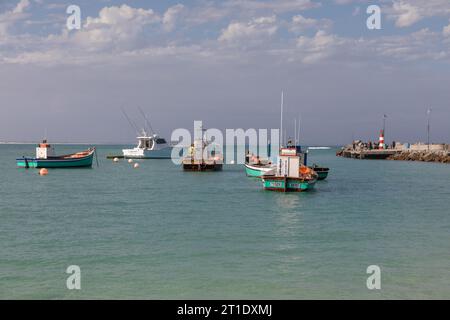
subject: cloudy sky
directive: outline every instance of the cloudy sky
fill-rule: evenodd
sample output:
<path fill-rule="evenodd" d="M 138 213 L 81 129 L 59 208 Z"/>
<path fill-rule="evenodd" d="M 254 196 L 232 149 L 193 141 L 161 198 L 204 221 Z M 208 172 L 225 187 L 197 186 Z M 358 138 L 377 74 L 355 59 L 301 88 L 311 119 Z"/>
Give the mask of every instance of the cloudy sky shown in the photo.
<path fill-rule="evenodd" d="M 139 121 L 138 105 L 148 113 L 154 128 L 167 137 L 177 128 L 193 128 L 193 120 L 203 120 L 206 127 L 227 128 L 278 128 L 280 93 L 284 89 L 286 126 L 293 128 L 293 119 L 301 115 L 302 141 L 307 144 L 341 144 L 349 142 L 352 138 L 375 139 L 382 124 L 383 114 L 387 114 L 387 140 L 413 141 L 426 140 L 426 110 L 432 106 L 432 139 L 436 142 L 450 142 L 450 0 L 391 0 L 377 1 L 355 0 L 200 0 L 180 1 L 70 0 L 0 0 L 0 141 L 36 141 L 46 133 L 51 140 L 71 142 L 134 142 L 134 133 L 121 113 L 121 107 L 127 109 L 131 117 Z M 81 7 L 82 26 L 80 30 L 69 31 L 66 26 L 66 9 L 71 3 Z M 382 30 L 369 30 L 366 25 L 368 6 L 373 4 L 381 6 Z"/>

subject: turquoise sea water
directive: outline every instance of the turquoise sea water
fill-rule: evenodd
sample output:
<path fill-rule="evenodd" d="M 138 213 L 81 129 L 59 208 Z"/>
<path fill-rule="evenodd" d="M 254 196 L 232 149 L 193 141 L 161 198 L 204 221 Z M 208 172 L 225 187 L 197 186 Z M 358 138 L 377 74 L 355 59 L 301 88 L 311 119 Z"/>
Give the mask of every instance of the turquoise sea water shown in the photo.
<path fill-rule="evenodd" d="M 0 183 L 0 299 L 107 299 L 195 299 L 249 299 L 254 298 L 289 299 L 320 298 L 341 299 L 450 298 L 450 165 L 388 161 L 364 161 L 336 158 L 334 150 L 311 150 L 309 160 L 330 167 L 332 171 L 327 181 L 317 183 L 315 192 L 299 194 L 282 194 L 263 191 L 260 180 L 245 177 L 243 165 L 228 165 L 219 173 L 185 173 L 169 160 L 140 160 L 140 169 L 134 169 L 125 161 L 115 164 L 105 158 L 106 154 L 118 152 L 122 146 L 100 146 L 98 150 L 100 166 L 89 169 L 54 169 L 44 178 L 35 171 L 15 168 L 15 158 L 35 153 L 32 145 L 1 145 L 0 150 L 1 178 Z M 66 267 L 77 264 L 81 269 L 81 291 L 69 291 L 66 287 Z M 381 266 L 381 290 L 371 291 L 366 288 L 366 268 L 370 265 Z M 58 153 L 82 150 L 82 146 L 57 146 Z"/>

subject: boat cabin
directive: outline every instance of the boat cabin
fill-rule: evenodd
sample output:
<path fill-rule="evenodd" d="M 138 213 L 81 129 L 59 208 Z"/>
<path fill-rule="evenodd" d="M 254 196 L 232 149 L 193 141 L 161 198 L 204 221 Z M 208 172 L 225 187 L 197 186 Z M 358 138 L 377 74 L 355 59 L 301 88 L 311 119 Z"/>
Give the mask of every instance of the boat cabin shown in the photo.
<path fill-rule="evenodd" d="M 55 152 L 53 147 L 49 144 L 48 145 L 47 140 L 43 140 L 42 143 L 40 143 L 36 149 L 36 159 L 47 159 L 48 157 L 55 156 Z"/>
<path fill-rule="evenodd" d="M 153 147 L 154 141 L 149 137 L 137 137 L 138 141 L 138 146 L 136 146 L 140 149 L 150 149 Z"/>
<path fill-rule="evenodd" d="M 280 150 L 278 162 L 278 175 L 281 176 L 291 177 L 298 178 L 299 176 L 299 169 L 301 165 L 301 161 L 300 157 L 297 152 L 297 150 L 294 146 L 294 148 L 281 148 Z"/>
<path fill-rule="evenodd" d="M 155 135 L 151 137 L 145 136 L 137 137 L 138 141 L 138 144 L 137 148 L 142 149 L 152 150 L 163 145 L 167 144 L 166 140 Z"/>

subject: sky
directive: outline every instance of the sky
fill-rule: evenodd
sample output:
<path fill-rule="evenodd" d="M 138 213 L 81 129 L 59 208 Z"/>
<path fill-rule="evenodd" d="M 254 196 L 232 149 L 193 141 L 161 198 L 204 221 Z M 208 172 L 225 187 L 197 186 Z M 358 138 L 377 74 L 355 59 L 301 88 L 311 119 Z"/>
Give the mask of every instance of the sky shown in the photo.
<path fill-rule="evenodd" d="M 188 1 L 48 0 L 0 0 L 0 141 L 37 141 L 46 136 L 52 141 L 66 142 L 124 143 L 135 142 L 135 133 L 122 114 L 123 107 L 132 119 L 143 126 L 138 107 L 147 113 L 154 129 L 169 140 L 173 129 L 182 128 L 193 130 L 193 120 L 202 120 L 206 128 L 279 128 L 281 91 L 284 91 L 284 127 L 294 133 L 294 119 L 300 118 L 301 141 L 309 145 L 338 145 L 350 143 L 353 138 L 376 141 L 386 113 L 386 140 L 406 142 L 426 141 L 427 111 L 431 107 L 431 141 L 450 144 L 450 0 L 388 0 L 378 1 L 356 0 L 192 0 Z M 369 5 L 378 5 L 381 9 L 381 30 L 368 30 L 366 21 L 370 15 L 366 11 Z M 81 10 L 81 30 L 67 30 L 68 5 L 78 5 Z"/>

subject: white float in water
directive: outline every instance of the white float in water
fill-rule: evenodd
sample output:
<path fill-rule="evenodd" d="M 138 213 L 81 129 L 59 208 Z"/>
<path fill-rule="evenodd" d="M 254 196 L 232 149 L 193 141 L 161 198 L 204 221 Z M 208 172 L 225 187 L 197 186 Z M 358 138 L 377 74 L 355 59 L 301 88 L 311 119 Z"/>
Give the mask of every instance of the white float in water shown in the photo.
<path fill-rule="evenodd" d="M 119 163 L 119 158 L 115 157 L 113 160 L 113 162 L 117 163 L 118 161 Z"/>
<path fill-rule="evenodd" d="M 135 169 L 139 168 L 139 164 L 137 163 L 135 163 L 134 166 Z"/>
<path fill-rule="evenodd" d="M 128 163 L 133 163 L 133 161 L 134 160 L 130 159 L 129 158 Z"/>

